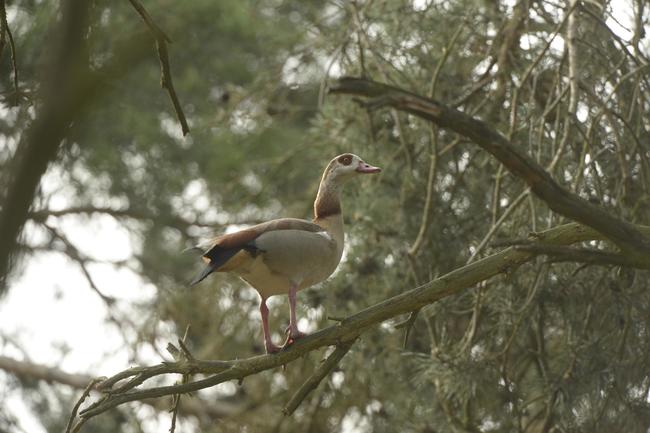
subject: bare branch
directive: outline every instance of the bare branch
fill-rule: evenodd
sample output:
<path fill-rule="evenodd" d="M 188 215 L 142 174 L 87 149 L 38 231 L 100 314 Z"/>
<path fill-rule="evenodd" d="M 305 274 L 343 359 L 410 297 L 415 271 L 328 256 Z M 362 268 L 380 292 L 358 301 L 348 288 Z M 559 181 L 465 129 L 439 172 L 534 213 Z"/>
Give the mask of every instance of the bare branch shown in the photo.
<path fill-rule="evenodd" d="M 472 140 L 496 158 L 513 174 L 525 181 L 534 193 L 545 202 L 552 210 L 573 220 L 596 229 L 622 249 L 637 256 L 641 260 L 650 261 L 650 239 L 640 233 L 632 224 L 612 216 L 600 207 L 593 204 L 564 188 L 554 181 L 550 174 L 531 158 L 520 150 L 525 146 L 517 146 L 508 140 L 504 136 L 484 122 L 436 101 L 396 87 L 361 78 L 348 78 L 339 79 L 330 91 L 334 93 L 359 95 L 370 98 L 364 105 L 369 108 L 376 109 L 386 106 L 401 110 L 434 122 Z"/>
<path fill-rule="evenodd" d="M 115 298 L 104 294 L 100 289 L 88 269 L 87 260 L 75 246 L 64 236 L 52 227 L 44 224 L 45 228 L 49 231 L 52 236 L 62 242 L 64 246 L 64 253 L 78 264 L 91 289 L 99 296 L 109 309 L 115 302 Z M 119 321 L 113 318 L 114 322 L 119 326 Z"/>
<path fill-rule="evenodd" d="M 172 398 L 173 402 L 171 411 L 172 415 L 171 424 L 169 431 L 170 433 L 174 433 L 176 428 L 176 424 L 180 401 L 181 403 L 181 394 L 175 394 Z M 192 325 L 188 324 L 183 335 L 182 339 L 178 339 L 179 346 L 185 359 L 189 361 L 193 361 L 195 359 L 185 344 L 185 342 L 189 333 L 191 326 Z M 190 378 L 190 374 L 182 374 L 181 384 L 187 383 Z"/>
<path fill-rule="evenodd" d="M 174 88 L 171 73 L 167 45 L 171 40 L 152 19 L 144 7 L 140 4 L 138 0 L 128 0 L 141 17 L 154 37 L 156 42 L 156 46 L 161 68 L 161 86 L 167 90 L 173 105 L 177 117 L 181 125 L 183 135 L 189 134 L 189 127 L 184 113 Z"/>
<path fill-rule="evenodd" d="M 253 218 L 245 220 L 238 220 L 230 222 L 221 223 L 214 221 L 207 221 L 195 219 L 189 220 L 172 215 L 162 216 L 149 212 L 145 209 L 104 207 L 88 205 L 80 205 L 57 210 L 51 209 L 40 209 L 29 211 L 28 218 L 38 221 L 45 221 L 49 216 L 56 217 L 61 217 L 69 215 L 85 215 L 104 214 L 109 215 L 117 219 L 122 218 L 129 218 L 139 220 L 156 220 L 185 232 L 191 226 L 214 229 L 220 225 L 225 226 L 229 224 L 248 224 L 253 225 L 263 221 Z"/>
<path fill-rule="evenodd" d="M 89 383 L 94 380 L 93 376 L 87 374 L 71 373 L 63 371 L 56 367 L 52 367 L 25 360 L 20 360 L 0 355 L 0 369 L 15 376 L 35 380 L 40 380 L 52 384 L 62 384 L 77 389 L 84 390 Z M 206 405 L 198 399 L 186 400 L 180 403 L 179 412 L 184 415 L 190 415 L 200 417 L 208 417 L 216 419 L 238 414 L 245 410 L 246 403 L 241 403 L 225 400 L 219 400 L 211 399 L 210 404 Z M 163 402 L 147 401 L 143 403 L 153 406 L 156 410 L 168 412 L 168 406 Z M 96 382 L 92 391 L 97 389 Z M 98 378 L 102 382 L 107 378 Z"/>
<path fill-rule="evenodd" d="M 54 382 L 70 386 L 74 388 L 82 389 L 93 379 L 92 376 L 83 374 L 71 374 L 54 367 L 45 366 L 27 361 L 21 361 L 5 356 L 0 356 L 0 369 L 21 377 L 28 377 L 32 379 L 41 380 L 51 383 Z"/>
<path fill-rule="evenodd" d="M 82 394 L 74 406 L 66 427 L 66 433 L 77 432 L 85 422 L 87 420 L 81 419 L 75 424 L 75 420 L 79 409 L 84 400 L 89 396 L 91 391 L 94 387 L 101 379 L 99 378 L 93 378 L 88 384 L 82 393 Z"/>

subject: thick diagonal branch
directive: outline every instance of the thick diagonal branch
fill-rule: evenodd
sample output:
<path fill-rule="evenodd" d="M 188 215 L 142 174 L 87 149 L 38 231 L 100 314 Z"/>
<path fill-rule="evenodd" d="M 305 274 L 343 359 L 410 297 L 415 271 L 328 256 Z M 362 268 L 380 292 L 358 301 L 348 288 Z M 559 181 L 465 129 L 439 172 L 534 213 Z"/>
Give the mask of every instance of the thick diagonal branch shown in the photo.
<path fill-rule="evenodd" d="M 227 361 L 203 361 L 197 360 L 167 363 L 149 367 L 137 367 L 121 372 L 99 384 L 99 388 L 107 393 L 104 398 L 92 404 L 80 412 L 81 418 L 91 418 L 124 403 L 182 393 L 187 393 L 214 386 L 227 381 L 240 380 L 248 376 L 285 365 L 312 351 L 331 345 L 343 345 L 355 339 L 361 334 L 384 321 L 421 308 L 499 274 L 509 272 L 536 256 L 536 252 L 519 250 L 514 246 L 460 268 L 421 286 L 385 300 L 342 320 L 336 325 L 328 327 L 297 341 L 287 349 L 275 354 L 257 356 L 246 359 Z M 583 241 L 604 239 L 603 235 L 592 229 L 572 222 L 537 234 L 532 237 L 535 243 L 542 245 L 568 245 Z M 207 374 L 206 378 L 183 384 L 143 388 L 136 388 L 147 379 L 164 374 L 187 372 L 194 374 Z M 638 230 L 645 235 L 650 235 L 650 226 L 639 226 Z M 126 384 L 119 383 L 126 380 Z"/>
<path fill-rule="evenodd" d="M 575 221 L 595 229 L 628 253 L 634 255 L 640 260 L 650 261 L 650 239 L 639 232 L 634 225 L 613 216 L 600 207 L 593 204 L 564 188 L 554 181 L 550 174 L 520 149 L 526 148 L 512 143 L 496 130 L 484 122 L 436 101 L 396 87 L 361 78 L 348 78 L 339 79 L 330 89 L 331 93 L 358 95 L 369 98 L 363 105 L 373 109 L 386 106 L 407 112 L 435 123 L 470 139 L 501 162 L 509 171 L 529 185 L 533 193 L 541 199 L 554 211 Z"/>

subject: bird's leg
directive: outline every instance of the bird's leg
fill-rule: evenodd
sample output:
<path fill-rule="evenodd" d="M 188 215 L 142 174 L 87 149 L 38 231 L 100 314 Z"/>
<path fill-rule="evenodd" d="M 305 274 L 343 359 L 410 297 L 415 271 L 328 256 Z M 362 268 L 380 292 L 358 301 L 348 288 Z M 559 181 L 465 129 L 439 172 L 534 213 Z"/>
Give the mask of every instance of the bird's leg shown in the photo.
<path fill-rule="evenodd" d="M 290 314 L 290 321 L 289 326 L 285 332 L 288 334 L 287 339 L 284 346 L 286 346 L 294 342 L 294 341 L 307 335 L 298 330 L 296 315 L 296 303 L 297 285 L 291 285 L 289 292 Z"/>
<path fill-rule="evenodd" d="M 260 304 L 260 311 L 262 319 L 262 323 L 264 339 L 266 353 L 274 353 L 280 350 L 280 347 L 273 344 L 270 333 L 269 326 L 269 321 L 268 316 L 269 312 L 268 308 L 266 304 L 266 298 L 261 297 Z"/>

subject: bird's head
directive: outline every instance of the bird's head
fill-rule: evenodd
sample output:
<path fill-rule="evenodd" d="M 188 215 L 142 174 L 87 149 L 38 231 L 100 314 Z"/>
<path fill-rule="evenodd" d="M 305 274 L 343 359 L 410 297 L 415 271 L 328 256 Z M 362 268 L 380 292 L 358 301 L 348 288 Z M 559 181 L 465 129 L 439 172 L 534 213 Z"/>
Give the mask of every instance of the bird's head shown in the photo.
<path fill-rule="evenodd" d="M 359 156 L 349 153 L 344 153 L 332 159 L 325 171 L 324 177 L 327 181 L 332 182 L 340 183 L 362 174 L 368 174 L 379 173 L 382 169 L 371 165 L 362 160 Z"/>

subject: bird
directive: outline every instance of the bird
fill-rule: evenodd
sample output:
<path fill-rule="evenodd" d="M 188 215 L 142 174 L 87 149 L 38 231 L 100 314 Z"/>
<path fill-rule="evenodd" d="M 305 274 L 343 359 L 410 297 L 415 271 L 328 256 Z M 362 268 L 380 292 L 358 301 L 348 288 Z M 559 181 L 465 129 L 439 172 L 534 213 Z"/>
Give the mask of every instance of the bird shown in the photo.
<path fill-rule="evenodd" d="M 344 153 L 332 159 L 323 172 L 313 207 L 314 216 L 312 221 L 294 218 L 280 218 L 258 224 L 232 233 L 224 234 L 208 241 L 200 246 L 205 267 L 189 285 L 196 285 L 213 273 L 231 273 L 241 278 L 260 294 L 259 310 L 261 314 L 265 353 L 276 353 L 306 335 L 298 329 L 296 315 L 296 298 L 297 292 L 326 280 L 336 269 L 341 259 L 344 246 L 344 225 L 341 211 L 340 196 L 342 186 L 350 180 L 360 175 L 379 173 L 381 169 L 367 163 L 356 154 Z M 269 327 L 269 310 L 266 303 L 268 298 L 275 295 L 288 295 L 290 310 L 289 325 L 285 331 L 286 339 L 282 347 L 273 344 Z"/>

